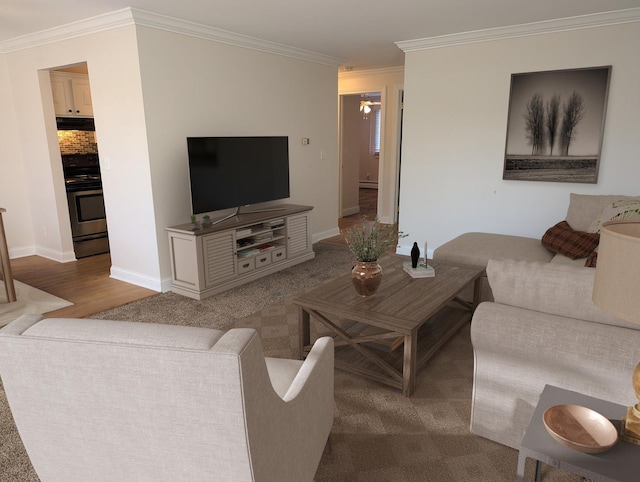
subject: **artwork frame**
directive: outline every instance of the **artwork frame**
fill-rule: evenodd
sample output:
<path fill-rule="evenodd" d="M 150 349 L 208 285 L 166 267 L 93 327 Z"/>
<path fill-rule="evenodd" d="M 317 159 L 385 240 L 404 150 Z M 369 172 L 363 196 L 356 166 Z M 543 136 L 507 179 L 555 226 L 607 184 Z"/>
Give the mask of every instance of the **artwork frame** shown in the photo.
<path fill-rule="evenodd" d="M 503 172 L 503 180 L 509 180 L 584 183 L 596 184 L 598 178 L 612 66 L 605 66 L 512 74 L 511 79 Z"/>

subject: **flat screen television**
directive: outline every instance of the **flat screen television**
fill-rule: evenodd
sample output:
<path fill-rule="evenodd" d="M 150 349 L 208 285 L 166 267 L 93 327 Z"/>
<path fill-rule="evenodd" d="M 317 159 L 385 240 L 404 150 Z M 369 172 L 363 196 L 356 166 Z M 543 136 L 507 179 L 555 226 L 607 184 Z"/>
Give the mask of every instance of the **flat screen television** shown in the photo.
<path fill-rule="evenodd" d="M 192 209 L 193 214 L 197 214 L 287 198 L 290 196 L 289 173 L 288 136 L 264 136 L 262 137 L 187 137 Z"/>

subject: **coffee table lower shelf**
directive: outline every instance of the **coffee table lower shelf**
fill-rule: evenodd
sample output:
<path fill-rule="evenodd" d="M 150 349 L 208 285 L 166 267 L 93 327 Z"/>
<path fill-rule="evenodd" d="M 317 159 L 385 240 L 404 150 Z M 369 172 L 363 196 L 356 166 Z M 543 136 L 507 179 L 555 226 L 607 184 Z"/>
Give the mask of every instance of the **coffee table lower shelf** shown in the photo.
<path fill-rule="evenodd" d="M 319 336 L 327 335 L 334 336 L 335 344 L 335 366 L 340 369 L 402 390 L 404 381 L 404 337 L 399 334 L 382 330 L 372 330 L 369 326 L 359 323 L 347 324 L 346 333 L 353 337 L 351 343 L 357 341 L 360 349 L 367 353 L 354 349 L 351 345 L 340 337 L 328 332 L 318 331 Z M 436 354 L 437 350 L 453 337 L 463 326 L 471 320 L 472 313 L 468 310 L 461 308 L 457 303 L 452 302 L 422 325 L 418 332 L 416 366 L 416 370 L 420 369 Z M 306 353 L 311 347 L 305 347 Z"/>

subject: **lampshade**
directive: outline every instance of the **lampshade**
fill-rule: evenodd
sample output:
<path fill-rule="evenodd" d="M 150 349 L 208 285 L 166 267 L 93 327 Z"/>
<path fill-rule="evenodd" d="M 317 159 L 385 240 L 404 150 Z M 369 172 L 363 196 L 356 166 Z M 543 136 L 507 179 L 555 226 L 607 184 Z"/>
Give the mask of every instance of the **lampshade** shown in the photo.
<path fill-rule="evenodd" d="M 601 231 L 592 299 L 597 306 L 621 319 L 640 323 L 640 221 L 614 221 L 603 224 Z"/>

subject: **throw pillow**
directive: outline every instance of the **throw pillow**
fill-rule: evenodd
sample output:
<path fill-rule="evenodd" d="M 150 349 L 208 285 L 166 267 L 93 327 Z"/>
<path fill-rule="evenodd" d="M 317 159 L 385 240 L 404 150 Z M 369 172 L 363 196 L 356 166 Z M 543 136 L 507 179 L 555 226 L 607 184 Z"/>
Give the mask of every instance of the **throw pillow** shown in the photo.
<path fill-rule="evenodd" d="M 640 199 L 636 198 L 627 198 L 614 201 L 603 209 L 600 215 L 592 224 L 589 230 L 590 232 L 599 233 L 604 223 L 610 221 L 640 219 Z"/>
<path fill-rule="evenodd" d="M 570 203 L 565 217 L 564 218 L 574 230 L 590 232 L 590 228 L 594 222 L 600 215 L 604 207 L 609 205 L 614 201 L 630 197 L 618 194 L 610 195 L 594 195 L 570 193 Z"/>
<path fill-rule="evenodd" d="M 599 233 L 590 233 L 573 230 L 566 221 L 561 221 L 546 231 L 541 240 L 542 245 L 550 251 L 561 254 L 570 258 L 570 259 L 585 258 L 598 246 L 599 240 Z"/>
<path fill-rule="evenodd" d="M 598 250 L 596 246 L 596 249 L 589 254 L 586 261 L 584 266 L 586 267 L 595 268 L 597 265 Z"/>

